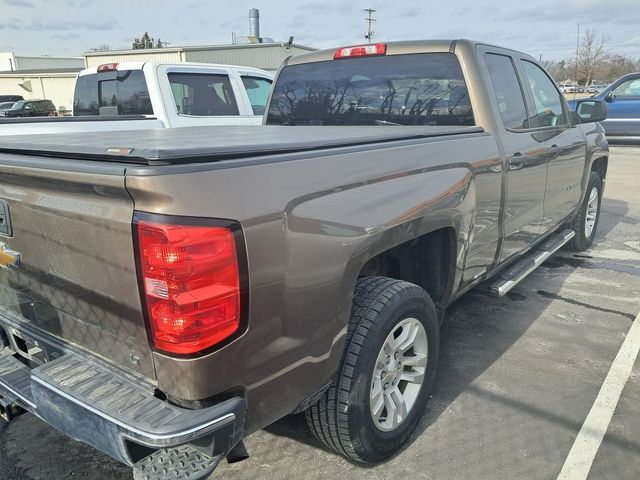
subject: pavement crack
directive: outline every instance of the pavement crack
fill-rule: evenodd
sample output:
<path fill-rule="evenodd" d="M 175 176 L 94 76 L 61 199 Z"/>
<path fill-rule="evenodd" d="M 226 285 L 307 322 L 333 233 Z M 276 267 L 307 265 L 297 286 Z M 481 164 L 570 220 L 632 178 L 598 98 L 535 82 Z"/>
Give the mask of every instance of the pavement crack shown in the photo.
<path fill-rule="evenodd" d="M 579 301 L 574 299 L 567 298 L 557 294 L 543 290 L 537 290 L 536 293 L 542 297 L 550 299 L 557 300 L 577 306 L 581 306 L 590 309 L 622 316 L 628 318 L 632 321 L 634 321 L 637 315 L 617 310 L 601 307 L 584 302 Z"/>

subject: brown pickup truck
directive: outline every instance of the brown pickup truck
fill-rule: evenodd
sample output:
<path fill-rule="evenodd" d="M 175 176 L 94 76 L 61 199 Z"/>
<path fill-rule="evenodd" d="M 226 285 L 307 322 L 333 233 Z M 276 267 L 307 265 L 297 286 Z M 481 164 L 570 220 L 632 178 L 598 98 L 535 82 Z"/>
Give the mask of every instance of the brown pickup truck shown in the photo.
<path fill-rule="evenodd" d="M 583 100 L 572 113 L 552 80 L 534 59 L 517 51 L 461 40 L 375 44 L 321 51 L 289 59 L 278 72 L 262 127 L 217 127 L 5 137 L 0 146 L 0 411 L 6 420 L 25 409 L 65 433 L 131 466 L 137 479 L 205 478 L 225 456 L 231 462 L 247 457 L 241 438 L 291 413 L 306 411 L 309 426 L 324 444 L 355 461 L 369 463 L 384 460 L 405 444 L 424 411 L 438 363 L 439 328 L 446 307 L 467 291 L 490 278 L 489 293 L 500 297 L 563 245 L 580 251 L 589 247 L 595 236 L 608 161 L 608 146 L 599 122 L 607 115 L 602 101 Z"/>

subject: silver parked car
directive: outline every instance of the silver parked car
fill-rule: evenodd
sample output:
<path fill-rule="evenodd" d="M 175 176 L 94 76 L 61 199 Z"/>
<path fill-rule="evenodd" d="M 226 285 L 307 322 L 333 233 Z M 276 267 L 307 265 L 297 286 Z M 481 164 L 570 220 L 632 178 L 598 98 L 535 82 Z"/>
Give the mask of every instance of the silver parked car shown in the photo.
<path fill-rule="evenodd" d="M 560 84 L 558 87 L 561 93 L 565 94 L 568 93 L 576 93 L 576 88 L 574 85 L 568 84 Z"/>

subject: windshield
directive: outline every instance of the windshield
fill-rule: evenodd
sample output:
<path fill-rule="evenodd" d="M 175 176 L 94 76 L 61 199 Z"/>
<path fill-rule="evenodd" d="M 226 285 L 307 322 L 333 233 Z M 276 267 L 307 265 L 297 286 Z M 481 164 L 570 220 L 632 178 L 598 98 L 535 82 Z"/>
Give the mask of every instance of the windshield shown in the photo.
<path fill-rule="evenodd" d="M 19 101 L 15 103 L 14 103 L 12 107 L 11 106 L 11 110 L 17 110 L 22 108 L 26 102 L 24 101 Z"/>
<path fill-rule="evenodd" d="M 267 124 L 294 125 L 474 125 L 474 119 L 467 89 L 457 57 L 449 53 L 397 55 L 353 58 L 304 64 L 285 67 L 279 75 L 268 111 Z"/>

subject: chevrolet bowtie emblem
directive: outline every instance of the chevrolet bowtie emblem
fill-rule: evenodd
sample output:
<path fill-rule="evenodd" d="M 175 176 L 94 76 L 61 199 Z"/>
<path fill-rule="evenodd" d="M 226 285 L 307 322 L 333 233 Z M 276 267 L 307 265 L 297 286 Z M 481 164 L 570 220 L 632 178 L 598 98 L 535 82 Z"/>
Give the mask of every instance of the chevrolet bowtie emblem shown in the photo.
<path fill-rule="evenodd" d="M 0 268 L 9 269 L 16 268 L 20 266 L 21 254 L 17 252 L 13 251 L 9 249 L 7 244 L 3 242 L 0 242 Z"/>

